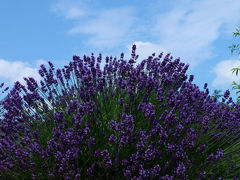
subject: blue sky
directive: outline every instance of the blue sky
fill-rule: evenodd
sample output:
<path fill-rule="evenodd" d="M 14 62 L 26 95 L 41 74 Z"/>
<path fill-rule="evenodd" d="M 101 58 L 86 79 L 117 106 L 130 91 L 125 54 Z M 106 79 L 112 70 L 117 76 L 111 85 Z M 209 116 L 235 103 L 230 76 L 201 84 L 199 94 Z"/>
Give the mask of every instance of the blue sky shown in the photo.
<path fill-rule="evenodd" d="M 181 61 L 190 64 L 190 68 L 186 74 L 193 74 L 195 78 L 194 83 L 202 89 L 205 82 L 209 84 L 210 94 L 216 89 L 224 91 L 229 89 L 235 102 L 237 98 L 236 91 L 232 89 L 232 82 L 235 81 L 239 83 L 240 78 L 231 72 L 232 68 L 240 66 L 240 62 L 239 57 L 235 54 L 231 55 L 229 47 L 232 43 L 238 43 L 240 40 L 233 37 L 233 33 L 240 24 L 240 0 L 184 0 L 180 1 L 174 0 L 170 1 L 158 0 L 151 1 L 133 0 L 132 1 L 124 0 L 119 1 L 113 0 L 102 0 L 96 1 L 90 0 L 66 1 L 68 0 L 36 1 L 25 0 L 21 1 L 0 1 L 0 82 L 4 82 L 11 88 L 16 80 L 24 84 L 23 77 L 33 76 L 39 83 L 41 78 L 38 74 L 39 66 L 50 61 L 59 69 L 68 64 L 74 54 L 81 57 L 85 54 L 90 56 L 92 52 L 97 56 L 100 52 L 104 56 L 111 55 L 120 58 L 120 53 L 123 52 L 126 58 L 130 58 L 131 48 L 133 44 L 137 44 L 137 53 L 139 57 L 137 64 L 154 52 L 158 54 L 162 52 L 166 55 L 167 53 L 171 53 L 174 59 L 180 57 Z M 4 96 L 0 95 L 1 100 Z"/>

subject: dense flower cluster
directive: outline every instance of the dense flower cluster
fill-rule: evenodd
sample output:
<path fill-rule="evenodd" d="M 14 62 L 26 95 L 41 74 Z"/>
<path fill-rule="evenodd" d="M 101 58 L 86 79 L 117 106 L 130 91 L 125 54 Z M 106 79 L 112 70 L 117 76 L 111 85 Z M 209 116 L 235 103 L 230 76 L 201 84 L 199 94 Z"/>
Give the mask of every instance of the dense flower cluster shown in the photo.
<path fill-rule="evenodd" d="M 4 117 L 0 122 L 0 178 L 10 179 L 25 178 L 39 179 L 43 178 L 56 179 L 124 179 L 160 179 L 164 180 L 177 179 L 215 179 L 230 178 L 235 179 L 239 178 L 240 165 L 238 148 L 240 127 L 240 105 L 233 103 L 229 90 L 225 92 L 222 102 L 218 102 L 210 97 L 206 83 L 202 92 L 199 87 L 192 83 L 194 76 L 187 77 L 186 73 L 188 66 L 168 54 L 161 60 L 163 54 L 150 56 L 134 68 L 134 64 L 138 57 L 135 53 L 136 49 L 135 44 L 132 49 L 132 57 L 127 63 L 122 52 L 120 60 L 110 57 L 106 57 L 106 64 L 103 71 L 99 68 L 102 58 L 101 53 L 97 59 L 97 64 L 93 54 L 89 57 L 84 56 L 83 60 L 75 55 L 69 65 L 55 71 L 53 64 L 49 61 L 49 72 L 43 64 L 38 72 L 45 81 L 40 81 L 41 88 L 33 78 L 24 78 L 27 83 L 26 87 L 17 82 L 6 99 L 2 103 L 5 110 Z"/>

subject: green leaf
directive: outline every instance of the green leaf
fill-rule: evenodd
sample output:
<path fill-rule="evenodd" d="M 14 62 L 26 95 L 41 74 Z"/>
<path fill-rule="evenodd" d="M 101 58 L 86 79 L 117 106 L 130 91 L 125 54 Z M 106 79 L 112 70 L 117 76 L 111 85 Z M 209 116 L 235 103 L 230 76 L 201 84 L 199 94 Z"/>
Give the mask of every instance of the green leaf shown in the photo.
<path fill-rule="evenodd" d="M 232 68 L 232 75 L 236 70 L 236 77 L 238 74 L 238 70 L 239 72 L 240 68 Z"/>

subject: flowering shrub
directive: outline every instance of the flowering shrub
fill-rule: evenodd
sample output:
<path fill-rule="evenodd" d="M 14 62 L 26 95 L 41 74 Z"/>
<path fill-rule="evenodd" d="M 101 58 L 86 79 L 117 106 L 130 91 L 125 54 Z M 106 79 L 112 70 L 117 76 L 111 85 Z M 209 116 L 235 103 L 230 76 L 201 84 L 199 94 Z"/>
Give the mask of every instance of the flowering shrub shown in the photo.
<path fill-rule="evenodd" d="M 49 62 L 50 70 L 41 64 L 39 72 L 44 81 L 40 81 L 41 88 L 33 78 L 25 78 L 27 88 L 16 82 L 8 97 L 1 103 L 5 109 L 4 117 L 0 122 L 0 168 L 1 178 L 8 179 L 80 179 L 159 179 L 167 180 L 172 179 L 218 179 L 226 178 L 237 179 L 239 175 L 239 135 L 240 105 L 235 104 L 229 96 L 230 92 L 226 91 L 221 103 L 209 96 L 209 91 L 206 83 L 203 92 L 193 83 L 193 74 L 188 79 L 186 72 L 189 66 L 181 63 L 179 59 L 174 60 L 168 53 L 161 62 L 162 53 L 156 58 L 155 54 L 142 61 L 135 69 L 133 65 L 138 57 L 135 52 L 137 46 L 133 45 L 131 59 L 127 62 L 123 60 L 124 56 L 122 52 L 120 60 L 107 57 L 103 73 L 99 68 L 102 58 L 100 53 L 95 67 L 95 56 L 81 58 L 75 55 L 69 65 L 55 71 L 53 64 Z"/>

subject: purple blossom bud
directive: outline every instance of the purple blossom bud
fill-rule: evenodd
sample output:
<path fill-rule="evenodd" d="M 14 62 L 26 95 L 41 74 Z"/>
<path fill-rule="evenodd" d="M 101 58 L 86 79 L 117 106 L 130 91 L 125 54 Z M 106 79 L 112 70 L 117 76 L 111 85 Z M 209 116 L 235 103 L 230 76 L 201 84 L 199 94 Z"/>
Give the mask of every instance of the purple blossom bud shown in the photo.
<path fill-rule="evenodd" d="M 204 172 L 200 173 L 199 180 L 201 180 L 205 178 L 206 172 L 205 170 Z"/>
<path fill-rule="evenodd" d="M 48 63 L 51 69 L 54 70 L 54 66 L 49 60 Z"/>
<path fill-rule="evenodd" d="M 218 149 L 217 154 L 215 157 L 217 158 L 215 159 L 221 159 L 223 157 L 223 153 L 222 149 Z"/>
<path fill-rule="evenodd" d="M 1 83 L 0 87 L 1 89 L 4 85 L 4 83 Z"/>
<path fill-rule="evenodd" d="M 204 85 L 204 89 L 206 89 L 208 85 L 206 82 Z"/>
<path fill-rule="evenodd" d="M 132 173 L 130 172 L 132 171 L 127 169 L 123 171 L 124 177 L 128 179 L 131 178 Z"/>
<path fill-rule="evenodd" d="M 81 178 L 80 173 L 78 173 L 77 175 L 76 173 L 74 180 L 80 180 L 80 176 Z"/>
<path fill-rule="evenodd" d="M 186 168 L 183 163 L 179 163 L 177 169 L 176 168 L 176 173 L 177 175 L 181 175 L 184 174 L 185 170 L 186 172 Z"/>
<path fill-rule="evenodd" d="M 124 101 L 122 97 L 119 101 L 119 106 L 121 107 L 122 106 Z"/>
<path fill-rule="evenodd" d="M 109 138 L 110 143 L 115 144 L 116 144 L 117 138 L 117 137 L 113 135 L 115 134 L 111 134 L 111 136 Z"/>
<path fill-rule="evenodd" d="M 49 173 L 48 176 L 48 178 L 53 179 L 55 178 L 55 175 L 53 173 Z"/>
<path fill-rule="evenodd" d="M 88 146 L 90 149 L 95 143 L 95 138 L 90 137 L 89 139 Z"/>
<path fill-rule="evenodd" d="M 194 75 L 190 75 L 189 82 L 192 82 L 194 78 Z"/>
<path fill-rule="evenodd" d="M 227 91 L 224 93 L 224 98 L 227 99 L 228 99 L 229 95 L 230 95 L 230 91 L 229 90 L 225 90 Z"/>

